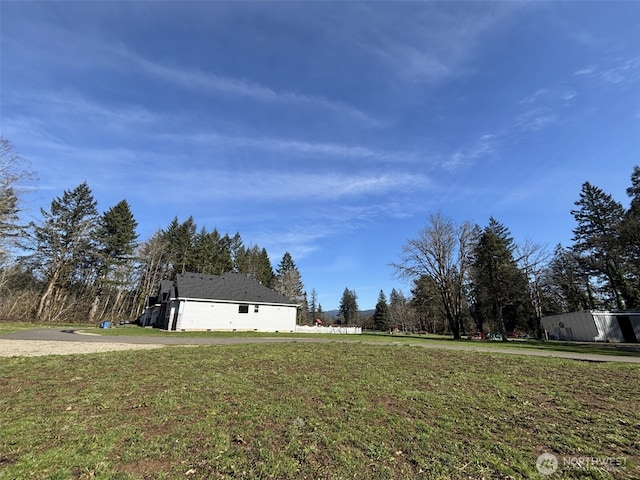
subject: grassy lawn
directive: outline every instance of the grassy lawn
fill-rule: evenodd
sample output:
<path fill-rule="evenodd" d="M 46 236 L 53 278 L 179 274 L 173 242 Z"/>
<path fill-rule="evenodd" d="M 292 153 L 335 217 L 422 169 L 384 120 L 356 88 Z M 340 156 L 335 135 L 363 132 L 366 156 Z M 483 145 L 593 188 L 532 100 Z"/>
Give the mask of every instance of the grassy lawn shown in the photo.
<path fill-rule="evenodd" d="M 207 479 L 211 478 L 344 479 L 616 478 L 632 479 L 640 477 L 640 367 L 619 363 L 596 364 L 549 358 L 534 358 L 487 353 L 432 350 L 403 345 L 368 345 L 360 343 L 289 344 L 169 347 L 160 350 L 117 352 L 99 354 L 0 359 L 0 479 Z M 577 458 L 624 458 L 623 469 L 568 468 L 561 462 Z M 536 469 L 536 458 L 545 451 L 561 458 L 560 472 L 545 478 Z"/>
<path fill-rule="evenodd" d="M 585 354 L 615 355 L 640 357 L 640 344 L 629 344 L 621 345 L 601 343 L 584 343 L 553 341 L 523 340 L 511 340 L 507 342 L 486 341 L 454 340 L 449 336 L 437 335 L 413 335 L 377 333 L 367 333 L 360 335 L 344 335 L 282 332 L 278 333 L 264 332 L 173 332 L 152 328 L 142 328 L 135 325 L 113 326 L 108 329 L 97 328 L 93 325 L 71 324 L 47 324 L 8 322 L 0 322 L 0 335 L 35 328 L 67 328 L 79 330 L 88 333 L 109 336 L 129 336 L 172 337 L 181 336 L 187 338 L 255 338 L 265 337 L 322 338 L 334 340 L 361 342 L 397 343 L 415 345 L 447 345 L 456 344 L 472 347 L 501 349 L 508 348 L 547 350 Z"/>
<path fill-rule="evenodd" d="M 450 337 L 430 335 L 412 335 L 373 333 L 358 335 L 349 335 L 292 333 L 284 332 L 277 333 L 263 332 L 172 332 L 151 328 L 141 328 L 134 325 L 129 325 L 103 329 L 90 327 L 83 328 L 83 332 L 111 336 L 139 336 L 172 337 L 178 336 L 202 338 L 202 337 L 219 338 L 241 337 L 246 338 L 268 337 L 317 338 L 336 339 L 359 342 L 400 343 L 418 345 L 422 344 L 441 345 L 449 345 L 453 343 L 474 347 L 489 348 L 520 348 L 606 355 L 623 355 L 640 357 L 640 345 L 627 344 L 623 347 L 601 343 L 593 343 L 589 344 L 553 341 L 547 342 L 532 340 L 521 341 L 517 340 L 506 342 L 461 340 L 455 341 Z"/>

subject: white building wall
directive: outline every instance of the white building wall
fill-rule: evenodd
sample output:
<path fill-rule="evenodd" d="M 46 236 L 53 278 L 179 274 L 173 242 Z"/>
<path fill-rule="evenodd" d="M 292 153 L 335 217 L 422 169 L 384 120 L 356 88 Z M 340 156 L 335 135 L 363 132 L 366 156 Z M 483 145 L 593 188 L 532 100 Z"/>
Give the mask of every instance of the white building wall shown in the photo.
<path fill-rule="evenodd" d="M 636 338 L 640 339 L 640 315 L 636 313 L 597 311 L 581 311 L 545 317 L 541 319 L 542 326 L 551 339 L 582 341 L 610 342 L 621 343 L 625 341 L 617 316 L 622 315 L 630 317 L 633 330 L 636 334 Z"/>
<path fill-rule="evenodd" d="M 296 320 L 296 306 L 258 304 L 256 312 L 256 304 L 241 304 L 248 306 L 248 313 L 239 313 L 239 303 L 227 303 L 180 299 L 177 310 L 176 330 L 194 331 L 202 330 L 234 331 L 291 332 L 295 330 Z"/>
<path fill-rule="evenodd" d="M 595 341 L 624 342 L 624 337 L 615 316 L 607 312 L 592 312 L 594 320 L 598 328 L 599 334 Z"/>
<path fill-rule="evenodd" d="M 599 330 L 590 311 L 581 311 L 541 318 L 542 326 L 551 339 L 556 339 L 580 341 L 602 341 L 599 337 L 600 335 Z"/>

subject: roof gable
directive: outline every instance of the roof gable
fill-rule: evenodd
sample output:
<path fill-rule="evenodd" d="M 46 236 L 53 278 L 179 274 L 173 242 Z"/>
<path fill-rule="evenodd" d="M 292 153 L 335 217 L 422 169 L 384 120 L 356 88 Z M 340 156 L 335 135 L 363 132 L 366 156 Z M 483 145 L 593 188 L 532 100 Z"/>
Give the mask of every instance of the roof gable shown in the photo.
<path fill-rule="evenodd" d="M 175 281 L 176 291 L 176 296 L 182 298 L 191 298 L 252 303 L 267 303 L 297 305 L 277 292 L 261 284 L 254 279 L 239 273 L 227 273 L 223 275 L 209 275 L 193 273 L 178 274 Z"/>

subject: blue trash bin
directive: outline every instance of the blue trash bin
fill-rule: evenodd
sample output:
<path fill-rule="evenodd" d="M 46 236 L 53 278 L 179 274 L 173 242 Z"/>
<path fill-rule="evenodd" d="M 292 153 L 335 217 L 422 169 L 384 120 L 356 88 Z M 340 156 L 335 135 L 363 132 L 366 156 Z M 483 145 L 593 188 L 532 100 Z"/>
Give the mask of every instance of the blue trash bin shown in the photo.
<path fill-rule="evenodd" d="M 102 323 L 102 328 L 105 329 L 109 328 L 110 324 L 110 322 L 106 321 Z"/>

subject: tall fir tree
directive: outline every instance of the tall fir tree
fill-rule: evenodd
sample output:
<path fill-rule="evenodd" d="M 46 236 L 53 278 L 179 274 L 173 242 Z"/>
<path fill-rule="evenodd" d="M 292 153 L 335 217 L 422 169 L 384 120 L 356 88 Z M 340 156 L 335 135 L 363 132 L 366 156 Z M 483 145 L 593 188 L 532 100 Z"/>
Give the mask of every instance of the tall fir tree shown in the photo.
<path fill-rule="evenodd" d="M 275 284 L 275 289 L 289 300 L 295 302 L 299 305 L 298 320 L 300 323 L 306 315 L 305 305 L 305 299 L 304 288 L 300 273 L 297 268 L 289 252 L 285 252 L 281 261 L 276 271 Z"/>
<path fill-rule="evenodd" d="M 359 312 L 356 292 L 345 287 L 339 306 L 339 313 L 345 326 L 356 324 L 359 319 Z"/>
<path fill-rule="evenodd" d="M 383 290 L 380 290 L 373 317 L 374 328 L 379 331 L 389 331 L 390 327 L 390 317 L 389 308 L 386 297 Z"/>
<path fill-rule="evenodd" d="M 175 278 L 176 275 L 185 273 L 192 267 L 194 259 L 193 258 L 194 248 L 197 226 L 192 216 L 180 224 L 177 217 L 174 218 L 164 232 L 164 236 L 169 246 L 171 277 Z"/>
<path fill-rule="evenodd" d="M 137 223 L 127 201 L 123 200 L 102 214 L 98 221 L 96 232 L 97 254 L 97 265 L 98 277 L 96 281 L 96 291 L 89 315 L 89 321 L 93 322 L 97 313 L 101 298 L 106 288 L 111 287 L 116 290 L 116 297 L 111 303 L 113 309 L 120 307 L 122 288 L 127 284 L 132 272 L 138 235 L 136 231 Z"/>
<path fill-rule="evenodd" d="M 56 197 L 51 203 L 49 211 L 41 209 L 43 221 L 39 224 L 31 223 L 34 242 L 34 254 L 29 258 L 44 281 L 44 288 L 39 299 L 35 314 L 38 320 L 51 320 L 58 305 L 55 305 L 56 292 L 65 287 L 69 287 L 73 284 L 79 285 L 88 283 L 87 279 L 81 277 L 88 271 L 87 266 L 95 257 L 95 231 L 98 215 L 93 195 L 87 183 L 83 182 L 72 190 L 65 190 L 61 197 Z"/>
<path fill-rule="evenodd" d="M 257 245 L 255 245 L 246 249 L 238 255 L 237 260 L 238 272 L 253 278 L 265 286 L 273 289 L 275 281 L 275 275 L 267 252 L 265 248 L 260 249 Z"/>
<path fill-rule="evenodd" d="M 514 244 L 507 227 L 491 217 L 488 225 L 481 233 L 475 248 L 472 271 L 472 282 L 473 314 L 477 316 L 475 320 L 482 332 L 487 321 L 494 321 L 503 339 L 507 341 L 507 329 L 512 330 L 519 326 L 526 327 L 526 322 L 522 325 L 518 325 L 517 321 L 523 317 L 528 318 L 531 314 L 531 305 L 528 292 L 528 285 L 526 276 L 518 267 L 513 255 Z"/>
<path fill-rule="evenodd" d="M 621 227 L 621 246 L 625 264 L 624 273 L 626 289 L 626 307 L 630 309 L 640 309 L 640 166 L 635 166 L 631 176 L 631 186 L 627 189 L 627 193 L 630 198 L 630 205 L 625 214 Z"/>
<path fill-rule="evenodd" d="M 624 256 L 620 234 L 625 212 L 622 205 L 598 187 L 585 182 L 582 186 L 579 198 L 575 203 L 577 208 L 571 211 L 577 224 L 573 231 L 573 250 L 579 254 L 579 260 L 583 263 L 584 267 L 594 278 L 596 283 L 601 283 L 605 285 L 603 301 L 605 306 L 611 306 L 615 308 L 625 308 L 627 300 L 631 300 L 631 288 L 625 275 L 624 268 Z"/>
<path fill-rule="evenodd" d="M 562 312 L 555 312 L 557 313 L 596 309 L 597 305 L 593 293 L 593 289 L 589 277 L 589 273 L 583 268 L 584 262 L 579 261 L 579 255 L 571 249 L 563 248 L 561 245 L 557 245 L 552 258 L 546 270 L 546 275 L 551 296 L 555 297 L 555 301 L 562 307 Z"/>
<path fill-rule="evenodd" d="M 315 321 L 318 317 L 317 312 L 318 306 L 318 302 L 317 293 L 315 289 L 312 289 L 309 308 L 309 314 L 312 321 Z"/>

